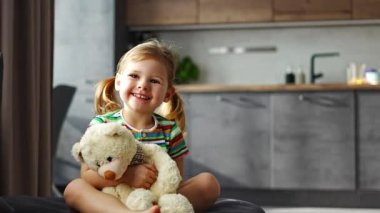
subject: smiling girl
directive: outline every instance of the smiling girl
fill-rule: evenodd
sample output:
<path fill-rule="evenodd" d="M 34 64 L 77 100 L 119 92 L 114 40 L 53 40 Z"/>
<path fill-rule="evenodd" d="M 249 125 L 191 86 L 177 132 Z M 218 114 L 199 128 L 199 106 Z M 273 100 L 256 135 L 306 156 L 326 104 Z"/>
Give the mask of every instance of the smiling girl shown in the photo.
<path fill-rule="evenodd" d="M 90 125 L 107 122 L 117 122 L 129 129 L 136 139 L 144 143 L 155 143 L 162 147 L 176 161 L 182 176 L 184 169 L 184 158 L 189 152 L 183 134 L 185 127 L 185 120 L 182 100 L 176 92 L 173 84 L 174 80 L 177 60 L 170 48 L 156 40 L 151 40 L 136 46 L 126 53 L 120 60 L 117 67 L 117 73 L 115 77 L 101 81 L 98 85 L 95 96 L 95 107 L 98 115 L 91 121 Z M 95 172 L 89 169 L 87 165 L 81 164 L 81 179 L 73 180 L 65 189 L 64 196 L 68 205 L 75 210 L 82 212 L 131 212 L 119 200 L 98 190 L 108 186 L 114 186 L 122 182 L 126 183 L 135 188 L 150 188 L 157 178 L 157 171 L 153 164 L 141 164 L 130 166 L 120 180 L 113 181 L 105 180 Z M 220 193 L 220 187 L 216 178 L 211 173 L 202 173 L 183 181 L 177 191 L 187 197 L 192 204 L 196 212 L 204 212 L 216 201 Z M 163 102 L 167 108 L 165 114 L 161 115 L 154 112 Z M 159 211 L 157 207 L 153 207 L 147 212 L 155 212 Z"/>

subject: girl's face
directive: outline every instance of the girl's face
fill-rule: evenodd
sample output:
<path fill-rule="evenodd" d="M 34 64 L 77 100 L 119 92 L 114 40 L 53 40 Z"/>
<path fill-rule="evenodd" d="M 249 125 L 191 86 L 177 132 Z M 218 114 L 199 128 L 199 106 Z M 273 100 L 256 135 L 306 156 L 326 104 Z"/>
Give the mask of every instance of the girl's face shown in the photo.
<path fill-rule="evenodd" d="M 135 62 L 131 61 L 127 63 L 124 69 L 116 75 L 115 84 L 115 88 L 119 93 L 120 97 L 124 104 L 124 109 L 134 111 L 132 112 L 147 113 L 153 113 L 156 108 L 160 106 L 163 101 L 168 101 L 173 93 L 173 88 L 169 89 L 168 74 L 165 66 L 157 60 L 151 59 L 144 60 Z"/>

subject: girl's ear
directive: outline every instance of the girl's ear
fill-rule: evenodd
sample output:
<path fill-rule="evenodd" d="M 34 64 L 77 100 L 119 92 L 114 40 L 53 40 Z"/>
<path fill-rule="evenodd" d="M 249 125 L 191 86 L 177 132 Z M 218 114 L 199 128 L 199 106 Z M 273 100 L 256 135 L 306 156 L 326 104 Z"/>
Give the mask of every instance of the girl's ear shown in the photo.
<path fill-rule="evenodd" d="M 119 91 L 120 85 L 120 76 L 118 72 L 115 77 L 115 82 L 114 86 L 116 91 Z"/>
<path fill-rule="evenodd" d="M 170 101 L 171 97 L 174 95 L 175 91 L 174 87 L 170 87 L 167 91 L 165 95 L 164 102 L 166 102 Z"/>

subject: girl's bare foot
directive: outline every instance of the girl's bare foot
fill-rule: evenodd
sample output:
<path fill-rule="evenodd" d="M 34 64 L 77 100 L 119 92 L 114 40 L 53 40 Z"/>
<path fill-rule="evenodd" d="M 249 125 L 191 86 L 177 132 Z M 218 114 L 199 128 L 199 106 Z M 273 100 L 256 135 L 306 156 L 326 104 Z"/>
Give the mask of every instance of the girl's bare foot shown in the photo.
<path fill-rule="evenodd" d="M 156 205 L 154 206 L 149 209 L 143 212 L 146 213 L 160 213 L 160 210 L 158 206 Z"/>

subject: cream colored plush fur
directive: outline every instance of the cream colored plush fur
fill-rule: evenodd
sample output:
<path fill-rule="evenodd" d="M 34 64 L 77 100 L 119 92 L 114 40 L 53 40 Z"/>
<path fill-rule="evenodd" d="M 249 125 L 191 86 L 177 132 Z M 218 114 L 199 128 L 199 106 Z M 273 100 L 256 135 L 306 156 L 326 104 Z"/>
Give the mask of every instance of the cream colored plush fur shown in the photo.
<path fill-rule="evenodd" d="M 161 213 L 190 213 L 194 211 L 189 201 L 184 196 L 175 193 L 181 181 L 181 176 L 175 161 L 170 158 L 170 156 L 157 145 L 153 144 L 144 144 L 136 141 L 132 134 L 124 127 L 117 123 L 105 123 L 91 126 L 86 131 L 79 142 L 75 143 L 72 149 L 72 154 L 78 161 L 86 163 L 90 169 L 97 171 L 99 175 L 107 179 L 114 180 L 119 179 L 127 169 L 136 153 L 139 145 L 142 149 L 144 162 L 153 163 L 158 171 L 158 176 L 156 181 L 149 190 L 141 188 L 136 189 L 128 186 L 127 184 L 121 184 L 115 187 L 105 187 L 102 192 L 108 193 L 118 198 L 132 210 L 144 210 L 149 208 L 155 203 L 159 204 Z"/>

